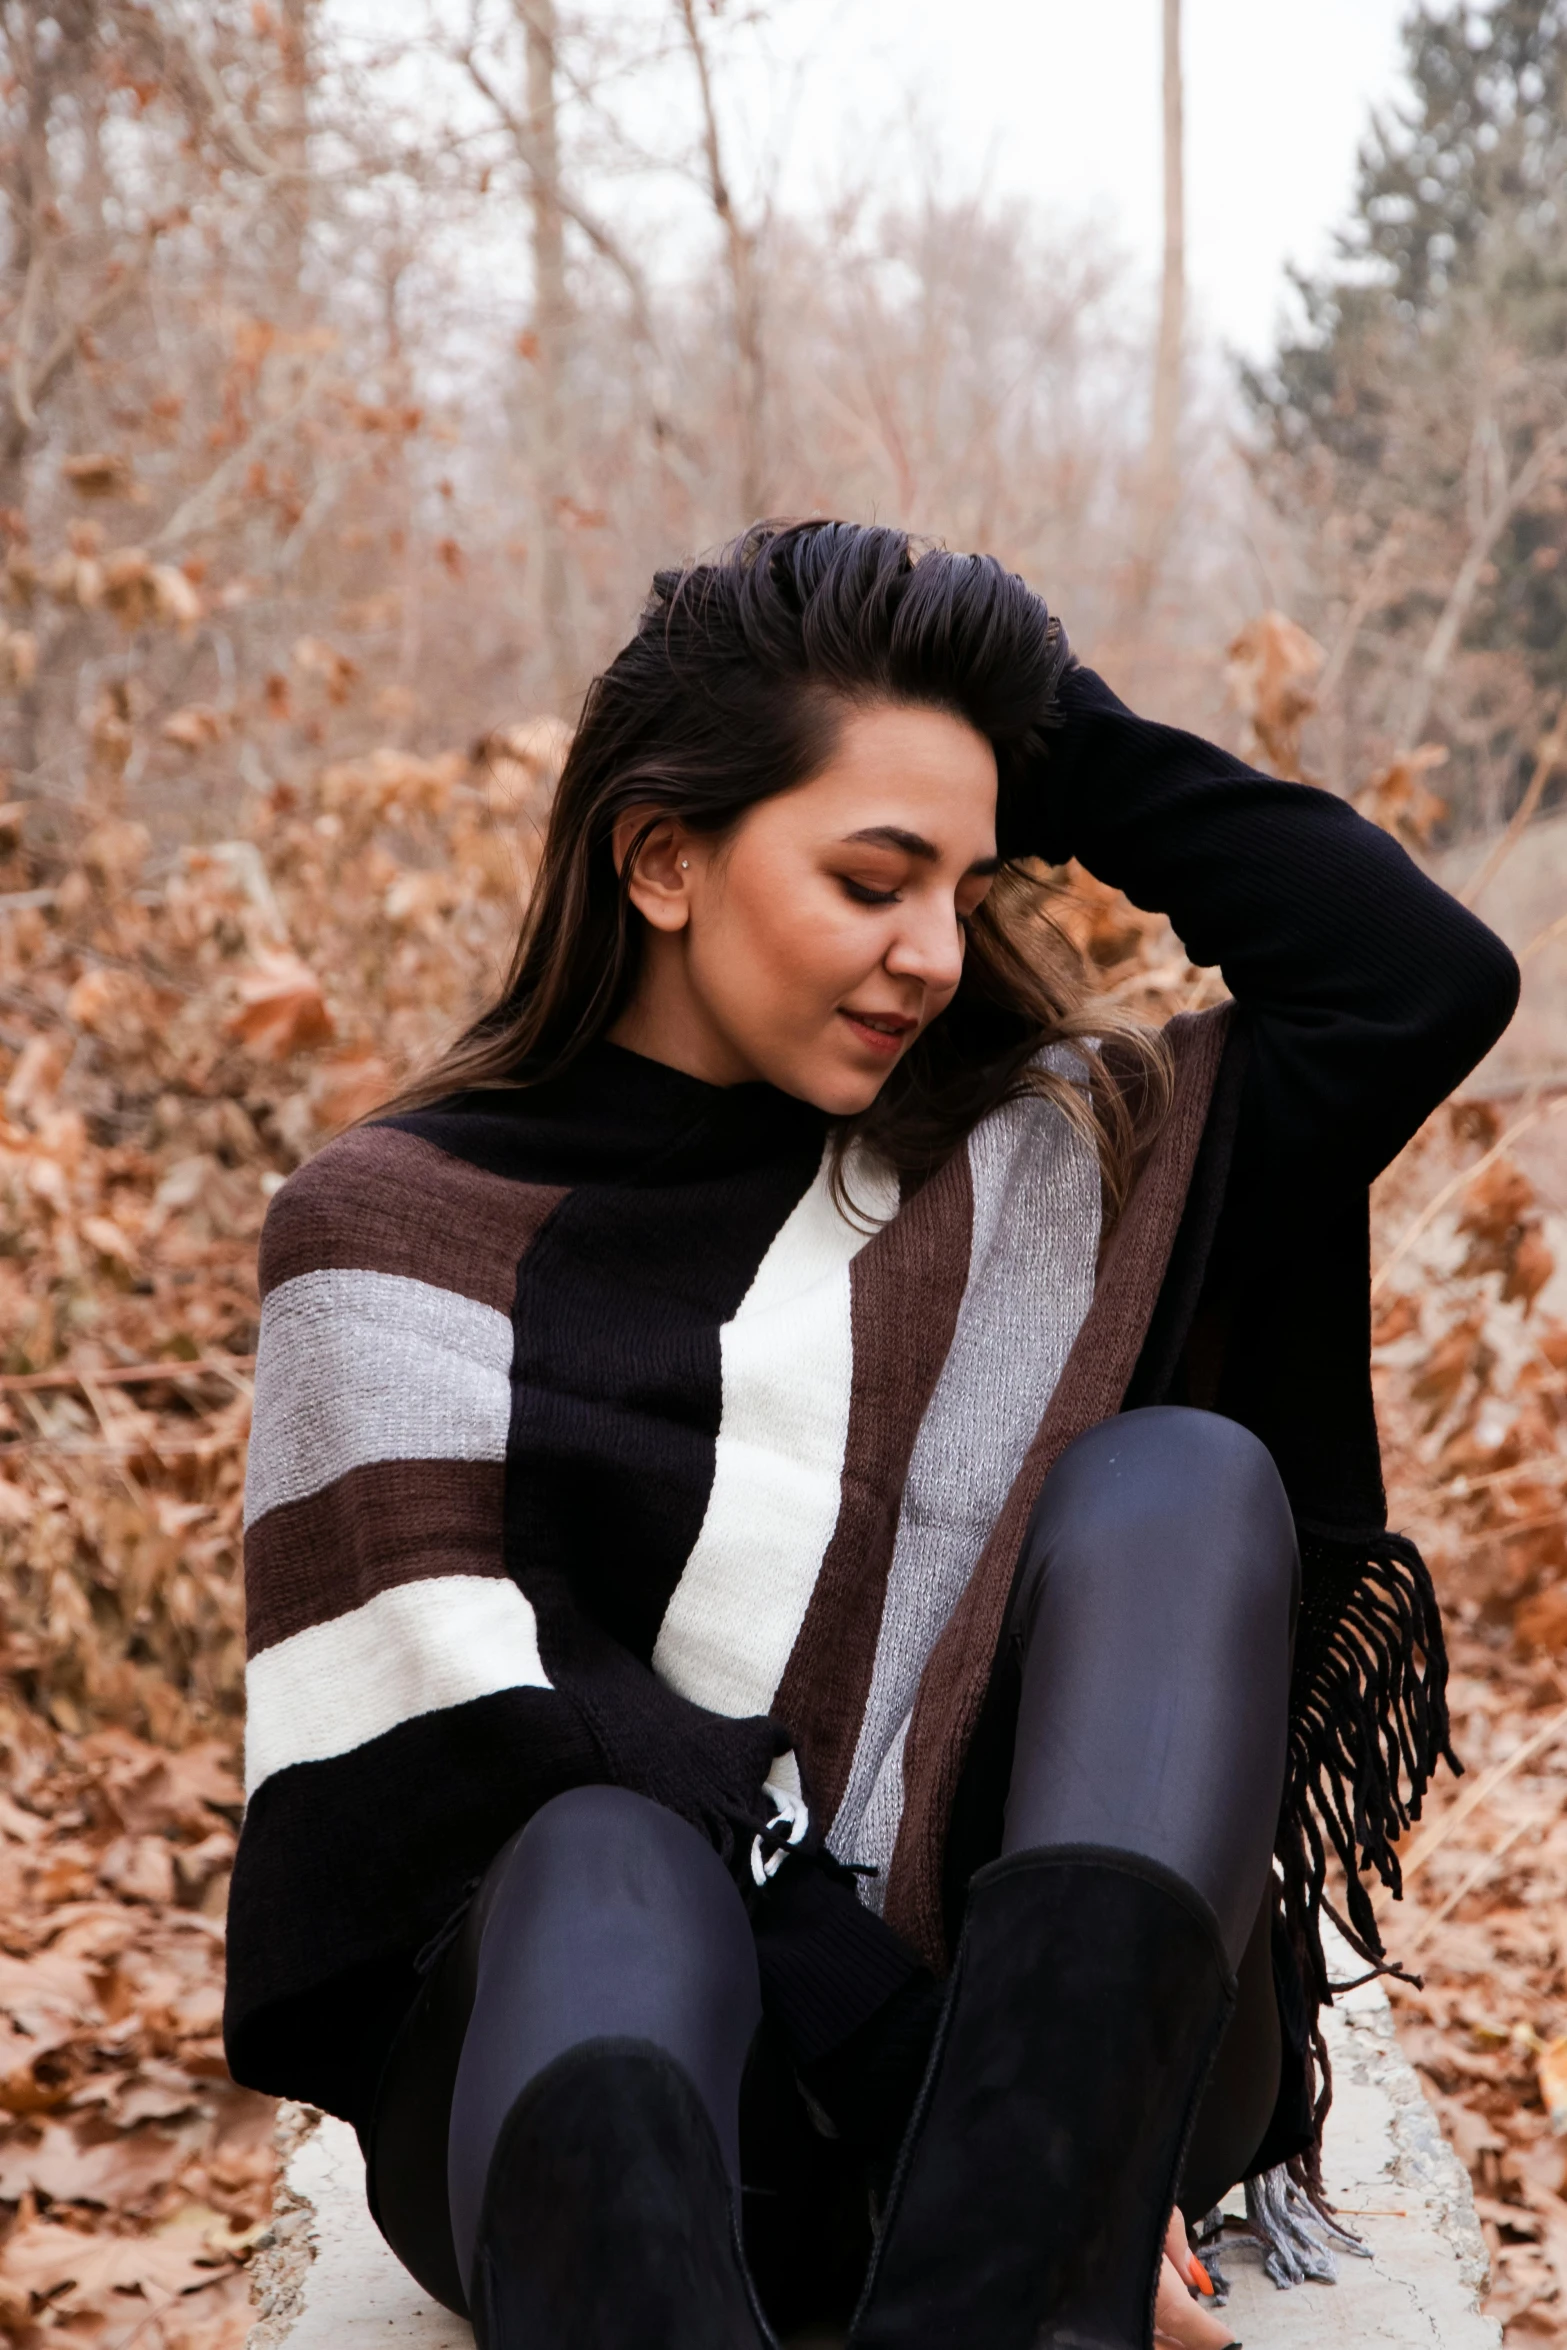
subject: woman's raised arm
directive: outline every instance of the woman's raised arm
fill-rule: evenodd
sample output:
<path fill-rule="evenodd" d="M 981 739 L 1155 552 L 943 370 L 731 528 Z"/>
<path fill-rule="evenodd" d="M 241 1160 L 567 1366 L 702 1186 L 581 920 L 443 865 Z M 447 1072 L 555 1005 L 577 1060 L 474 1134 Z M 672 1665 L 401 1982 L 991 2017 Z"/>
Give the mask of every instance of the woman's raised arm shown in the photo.
<path fill-rule="evenodd" d="M 1247 1105 L 1285 1168 L 1298 1175 L 1322 1166 L 1369 1181 L 1498 1038 L 1517 1004 L 1518 966 L 1499 938 L 1423 873 L 1396 842 L 1327 790 L 1270 778 L 1197 736 L 1135 716 L 1093 671 L 1074 663 L 1060 682 L 1061 728 L 1053 734 L 1035 806 L 1005 809 L 1003 850 L 1029 850 L 1059 864 L 1072 857 L 1145 909 L 1166 912 L 1195 962 L 1219 966 L 1252 1031 Z"/>

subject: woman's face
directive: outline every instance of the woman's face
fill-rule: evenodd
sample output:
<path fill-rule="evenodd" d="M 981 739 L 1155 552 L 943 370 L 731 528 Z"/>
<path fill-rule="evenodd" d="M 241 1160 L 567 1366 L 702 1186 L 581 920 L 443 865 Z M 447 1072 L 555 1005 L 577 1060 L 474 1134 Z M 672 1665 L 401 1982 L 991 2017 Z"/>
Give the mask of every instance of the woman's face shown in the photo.
<path fill-rule="evenodd" d="M 988 741 L 956 716 L 924 708 L 877 706 L 848 714 L 829 764 L 808 782 L 754 806 L 720 841 L 689 833 L 671 820 L 660 824 L 638 859 L 629 894 L 648 926 L 638 990 L 612 1032 L 615 1041 L 719 1085 L 762 1079 L 837 1116 L 867 1108 L 898 1061 L 951 1000 L 962 972 L 966 921 L 986 894 L 996 867 L 996 763 Z M 639 825 L 633 814 L 616 830 L 615 851 L 623 859 Z"/>

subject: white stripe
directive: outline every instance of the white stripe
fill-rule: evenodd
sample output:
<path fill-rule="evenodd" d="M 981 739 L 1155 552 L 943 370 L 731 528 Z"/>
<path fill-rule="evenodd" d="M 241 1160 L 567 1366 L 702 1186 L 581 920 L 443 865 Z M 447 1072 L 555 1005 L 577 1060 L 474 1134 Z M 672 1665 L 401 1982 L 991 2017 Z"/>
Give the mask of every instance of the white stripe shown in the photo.
<path fill-rule="evenodd" d="M 378 1461 L 424 1459 L 503 1460 L 509 1423 L 513 1332 L 506 1315 L 454 1292 L 403 1276 L 333 1268 L 306 1273 L 278 1286 L 263 1305 L 245 1503 L 247 1526 L 270 1510 L 314 1493 L 355 1467 Z"/>
<path fill-rule="evenodd" d="M 293 1765 L 344 1755 L 413 1718 L 516 1687 L 550 1688 L 540 1657 L 534 1611 L 518 1587 L 504 1578 L 441 1575 L 393 1587 L 348 1613 L 290 1636 L 255 1656 L 247 1666 L 246 1787 L 248 1796 L 273 1774 Z"/>
<path fill-rule="evenodd" d="M 1010 1102 L 981 1122 L 968 1137 L 973 1213 L 969 1274 L 950 1351 L 916 1438 L 902 1500 L 867 1704 L 846 1789 L 828 1838 L 838 1856 L 883 1868 L 895 1841 L 902 1800 L 901 1745 L 924 1668 L 1000 1514 L 1091 1302 L 1100 1222 L 1100 1178 L 1094 1149 L 1053 1103 L 1035 1095 Z M 1047 1056 L 1064 1075 L 1075 1073 L 1072 1055 Z"/>
<path fill-rule="evenodd" d="M 828 1155 L 816 1179 L 775 1236 L 734 1318 L 721 1329 L 722 1403 L 713 1483 L 703 1526 L 667 1609 L 653 1654 L 654 1670 L 678 1692 L 715 1711 L 736 1717 L 767 1712 L 794 1645 L 839 1513 L 853 1369 L 849 1265 L 879 1225 L 897 1211 L 896 1178 L 861 1157 L 848 1167 L 850 1195 L 864 1215 L 847 1220 L 832 1197 Z"/>

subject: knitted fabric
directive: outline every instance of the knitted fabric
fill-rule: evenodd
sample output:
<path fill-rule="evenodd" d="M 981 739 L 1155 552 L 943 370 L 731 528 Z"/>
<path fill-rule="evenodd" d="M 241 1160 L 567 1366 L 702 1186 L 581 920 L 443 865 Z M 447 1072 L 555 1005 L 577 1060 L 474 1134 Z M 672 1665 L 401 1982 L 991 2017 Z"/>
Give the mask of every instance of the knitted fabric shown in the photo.
<path fill-rule="evenodd" d="M 863 1160 L 848 1170 L 861 1215 L 834 1205 L 823 1115 L 760 1084 L 719 1090 L 604 1044 L 549 1084 L 473 1097 L 345 1136 L 288 1182 L 269 1214 L 246 1543 L 250 1798 L 233 1882 L 226 2037 L 235 2076 L 360 2117 L 425 1947 L 508 1836 L 557 1791 L 602 1779 L 640 1790 L 694 1821 L 748 1882 L 753 1838 L 775 1859 L 779 1803 L 798 1800 L 911 1952 L 942 1968 L 947 1827 L 989 1681 L 1023 1528 L 1046 1474 L 1074 1435 L 1127 1404 L 1178 1401 L 1228 1412 L 1270 1446 L 1302 1530 L 1305 1579 L 1279 1860 L 1305 2038 L 1327 1985 L 1318 1932 L 1329 1853 L 1345 1865 L 1350 1935 L 1381 1959 L 1361 1870 L 1395 1879 L 1394 1844 L 1448 1743 L 1439 1616 L 1419 1552 L 1387 1531 L 1368 1375 L 1367 1182 L 1506 1024 L 1518 974 L 1499 942 L 1332 795 L 1263 777 L 1195 737 L 1137 719 L 1088 671 L 1072 669 L 1034 798 L 1002 809 L 1003 850 L 1082 862 L 1171 918 L 1195 955 L 1222 965 L 1237 1012 L 1174 1023 L 1176 1107 L 1102 1253 L 1095 1168 L 1075 1129 L 1043 1100 L 1008 1103 L 907 1200 Z M 1310 2143 L 1281 2110 L 1270 2162 Z"/>

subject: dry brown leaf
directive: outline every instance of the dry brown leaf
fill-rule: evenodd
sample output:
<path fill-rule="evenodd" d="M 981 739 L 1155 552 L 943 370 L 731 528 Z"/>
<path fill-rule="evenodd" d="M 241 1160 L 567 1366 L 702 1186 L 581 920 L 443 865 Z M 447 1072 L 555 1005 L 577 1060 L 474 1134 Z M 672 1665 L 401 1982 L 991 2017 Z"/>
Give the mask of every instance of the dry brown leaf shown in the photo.
<path fill-rule="evenodd" d="M 151 836 L 146 825 L 116 816 L 94 826 L 82 843 L 81 858 L 83 865 L 109 888 L 123 888 L 133 883 L 142 871 L 151 848 Z"/>
<path fill-rule="evenodd" d="M 6 1478 L 0 1476 L 0 1526 L 25 1527 L 34 1523 L 38 1513 L 36 1503 L 26 1491 Z"/>
<path fill-rule="evenodd" d="M 1228 646 L 1225 676 L 1232 698 L 1248 720 L 1248 755 L 1262 757 L 1280 777 L 1301 780 L 1301 734 L 1316 705 L 1313 687 L 1326 657 L 1321 646 L 1300 626 L 1278 611 L 1267 611 L 1246 624 Z"/>
<path fill-rule="evenodd" d="M 35 1035 L 26 1043 L 18 1057 L 5 1090 L 5 1106 L 12 1116 L 35 1121 L 52 1104 L 66 1065 L 66 1054 L 57 1038 L 50 1035 Z"/>
<path fill-rule="evenodd" d="M 279 1062 L 298 1052 L 329 1042 L 336 1031 L 315 973 L 297 956 L 281 952 L 266 955 L 238 979 L 240 1006 L 225 1023 L 226 1030 L 260 1058 Z"/>
<path fill-rule="evenodd" d="M 1556 1260 L 1538 1224 L 1534 1224 L 1521 1231 L 1504 1272 L 1501 1294 L 1503 1302 L 1520 1302 L 1527 1313 L 1554 1273 Z"/>
<path fill-rule="evenodd" d="M 1391 1297 L 1379 1309 L 1374 1318 L 1372 1343 L 1374 1348 L 1390 1345 L 1404 1337 L 1419 1332 L 1422 1316 L 1421 1300 L 1416 1296 L 1402 1292 Z"/>
<path fill-rule="evenodd" d="M 163 721 L 159 731 L 163 739 L 194 753 L 212 743 L 222 740 L 228 731 L 229 723 L 227 715 L 205 704 L 194 704 L 176 711 Z"/>
<path fill-rule="evenodd" d="M 1448 813 L 1448 803 L 1432 792 L 1424 781 L 1425 775 L 1447 763 L 1447 747 L 1429 743 L 1393 758 L 1355 797 L 1355 806 L 1370 820 L 1412 846 L 1424 848 Z"/>
<path fill-rule="evenodd" d="M 31 630 L 0 630 L 0 652 L 8 682 L 19 690 L 24 690 L 34 683 L 38 671 L 39 649 L 37 635 Z"/>
<path fill-rule="evenodd" d="M 359 676 L 358 664 L 323 638 L 305 636 L 296 640 L 292 648 L 291 660 L 303 675 L 318 679 L 324 687 L 329 701 L 339 704 L 347 700 Z"/>
<path fill-rule="evenodd" d="M 70 2093 L 70 2080 L 54 2060 L 77 2039 L 82 2027 L 78 2019 L 40 2007 L 29 2011 L 25 2028 L 9 2015 L 0 2015 L 0 2109 L 20 2117 L 54 2110 Z"/>
<path fill-rule="evenodd" d="M 127 2210 L 145 2205 L 174 2179 L 192 2149 L 179 2138 L 150 2128 L 119 2129 L 83 2124 L 49 2121 L 39 2133 L 14 2133 L 0 2145 L 0 2200 L 15 2202 L 30 2191 L 57 2203 L 87 2203 Z"/>
<path fill-rule="evenodd" d="M 216 2260 L 204 2242 L 188 2243 L 178 2238 L 87 2233 L 43 2219 L 17 2226 L 0 2250 L 0 2287 L 63 2308 L 105 2303 L 111 2297 L 135 2295 L 153 2303 L 208 2282 Z"/>
<path fill-rule="evenodd" d="M 157 608 L 157 593 L 152 576 L 152 561 L 144 549 L 130 545 L 115 551 L 103 560 L 101 594 L 106 607 L 128 628 L 140 627 L 153 617 Z"/>
<path fill-rule="evenodd" d="M 154 565 L 149 576 L 154 607 L 157 616 L 187 634 L 203 617 L 203 604 L 195 585 L 180 567 L 169 565 Z"/>
<path fill-rule="evenodd" d="M 123 1266 L 129 1271 L 135 1271 L 138 1260 L 134 1240 L 108 1216 L 89 1215 L 82 1218 L 79 1227 L 82 1238 L 102 1257 Z"/>
<path fill-rule="evenodd" d="M 389 1098 L 394 1089 L 393 1073 L 384 1059 L 373 1050 L 334 1058 L 318 1067 L 311 1080 L 310 1101 L 324 1133 L 337 1132 L 371 1113 Z"/>
<path fill-rule="evenodd" d="M 1482 1391 L 1488 1386 L 1496 1355 L 1484 1335 L 1484 1317 L 1477 1312 L 1454 1323 L 1433 1345 L 1410 1383 L 1413 1400 L 1429 1407 L 1424 1426 L 1429 1431 L 1452 1409 L 1469 1378 L 1473 1378 L 1476 1388 Z"/>
<path fill-rule="evenodd" d="M 99 1865 L 99 1876 L 105 1887 L 125 1900 L 167 1905 L 175 1895 L 174 1857 L 168 1842 L 161 1837 L 144 1835 L 117 1839 L 106 1851 Z"/>
<path fill-rule="evenodd" d="M 131 464 L 125 456 L 104 452 L 91 452 L 63 459 L 60 470 L 62 477 L 79 496 L 94 500 L 137 498 L 139 489 Z"/>
<path fill-rule="evenodd" d="M 1553 1653 L 1567 1652 L 1567 1583 L 1552 1585 L 1520 1606 L 1514 1617 L 1514 1628 L 1519 1639 L 1526 1644 Z"/>

